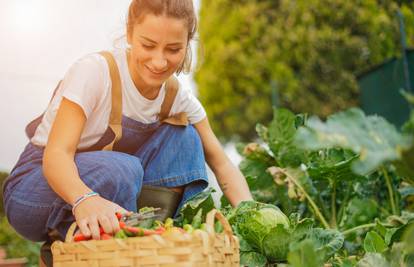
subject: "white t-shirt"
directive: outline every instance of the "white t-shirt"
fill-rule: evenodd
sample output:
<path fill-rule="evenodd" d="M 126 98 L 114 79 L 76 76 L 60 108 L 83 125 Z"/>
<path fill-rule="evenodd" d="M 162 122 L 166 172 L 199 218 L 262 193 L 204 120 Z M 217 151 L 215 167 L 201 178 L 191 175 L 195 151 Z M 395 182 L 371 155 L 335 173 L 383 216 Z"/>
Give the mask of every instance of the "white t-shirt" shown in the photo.
<path fill-rule="evenodd" d="M 31 142 L 36 145 L 42 146 L 46 145 L 49 133 L 61 101 L 63 97 L 77 104 L 82 108 L 87 119 L 84 129 L 82 133 L 78 149 L 84 149 L 93 145 L 102 137 L 108 126 L 111 107 L 111 82 L 108 64 L 104 57 L 97 53 L 88 55 L 74 63 L 66 74 L 55 95 L 48 107 L 44 115 L 41 123 L 36 130 Z M 156 122 L 165 96 L 165 85 L 162 86 L 157 97 L 153 100 L 150 100 L 141 95 L 135 86 L 129 73 L 125 50 L 117 49 L 119 50 L 112 51 L 119 69 L 121 79 L 122 91 L 122 111 L 123 115 L 135 120 L 146 124 Z M 206 113 L 198 99 L 194 96 L 190 90 L 185 89 L 180 86 L 170 112 L 170 116 L 182 112 L 186 112 L 190 123 L 194 124 L 200 121 L 206 117 Z"/>

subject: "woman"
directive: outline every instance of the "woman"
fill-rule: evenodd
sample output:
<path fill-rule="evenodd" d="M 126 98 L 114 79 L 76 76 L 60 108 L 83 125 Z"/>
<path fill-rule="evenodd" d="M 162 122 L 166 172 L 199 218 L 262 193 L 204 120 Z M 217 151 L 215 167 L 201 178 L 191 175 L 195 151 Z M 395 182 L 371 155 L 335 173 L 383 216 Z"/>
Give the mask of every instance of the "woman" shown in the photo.
<path fill-rule="evenodd" d="M 117 130 L 110 126 L 112 111 L 116 105 L 111 91 L 116 82 L 111 79 L 111 70 L 102 54 L 91 54 L 77 61 L 66 74 L 28 144 L 4 186 L 4 201 L 6 214 L 11 225 L 25 238 L 35 241 L 47 240 L 47 233 L 55 228 L 63 238 L 71 222 L 76 221 L 82 234 L 96 239 L 100 239 L 99 226 L 107 233 L 114 233 L 120 229 L 115 212 L 136 211 L 136 199 L 143 184 L 167 187 L 182 195 L 181 205 L 190 197 L 207 187 L 208 183 L 205 167 L 205 159 L 214 172 L 225 195 L 234 207 L 243 200 L 251 200 L 251 195 L 244 178 L 238 169 L 229 161 L 211 129 L 203 107 L 188 91 L 178 87 L 175 97 L 169 97 L 166 81 L 190 66 L 190 42 L 196 32 L 196 17 L 191 0 L 135 0 L 130 4 L 127 25 L 127 40 L 130 48 L 111 51 L 119 71 L 119 77 L 122 88 L 122 137 L 113 144 L 112 151 L 103 150 L 117 135 Z M 159 117 L 167 98 L 173 99 L 167 117 L 184 114 L 190 125 L 186 126 L 170 124 Z"/>

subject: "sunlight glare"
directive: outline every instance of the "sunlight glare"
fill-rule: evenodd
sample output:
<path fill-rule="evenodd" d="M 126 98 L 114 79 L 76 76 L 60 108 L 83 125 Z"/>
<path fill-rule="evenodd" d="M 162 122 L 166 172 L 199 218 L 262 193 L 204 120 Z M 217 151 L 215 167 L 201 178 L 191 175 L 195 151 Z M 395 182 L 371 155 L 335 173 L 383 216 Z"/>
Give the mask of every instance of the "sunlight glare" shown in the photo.
<path fill-rule="evenodd" d="M 10 3 L 10 10 L 9 14 L 14 30 L 18 31 L 21 33 L 31 33 L 38 32 L 44 30 L 47 22 L 47 13 L 42 4 L 45 1 L 27 0 L 16 0 L 11 2 Z"/>

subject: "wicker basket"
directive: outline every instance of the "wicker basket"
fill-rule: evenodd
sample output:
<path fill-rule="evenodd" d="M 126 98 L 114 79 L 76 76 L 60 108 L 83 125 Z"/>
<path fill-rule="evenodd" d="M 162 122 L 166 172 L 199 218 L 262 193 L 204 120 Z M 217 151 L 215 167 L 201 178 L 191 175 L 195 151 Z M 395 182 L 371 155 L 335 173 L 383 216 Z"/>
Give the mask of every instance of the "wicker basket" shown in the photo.
<path fill-rule="evenodd" d="M 65 242 L 57 241 L 52 244 L 53 262 L 55 267 L 107 267 L 111 266 L 118 267 L 164 267 L 169 266 L 173 267 L 192 266 L 202 267 L 219 266 L 240 266 L 239 259 L 239 242 L 236 236 L 233 235 L 232 229 L 227 220 L 218 210 L 213 210 L 207 214 L 206 222 L 208 231 L 196 230 L 191 234 L 174 231 L 167 232 L 162 235 L 156 235 L 141 237 L 132 237 L 125 239 L 95 240 L 76 242 L 72 242 L 74 232 L 76 227 L 75 222 L 70 228 L 66 236 Z M 215 233 L 214 228 L 215 218 L 222 223 L 224 229 L 223 233 Z"/>

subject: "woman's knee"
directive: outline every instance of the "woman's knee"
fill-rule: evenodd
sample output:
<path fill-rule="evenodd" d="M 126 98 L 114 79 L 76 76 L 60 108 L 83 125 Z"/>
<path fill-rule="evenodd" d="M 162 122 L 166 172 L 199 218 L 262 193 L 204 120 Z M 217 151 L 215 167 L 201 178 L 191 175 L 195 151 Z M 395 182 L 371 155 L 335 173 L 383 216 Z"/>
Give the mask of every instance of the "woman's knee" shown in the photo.
<path fill-rule="evenodd" d="M 193 149 L 202 149 L 202 146 L 201 139 L 197 131 L 193 125 L 189 125 L 185 127 L 180 126 L 170 125 L 166 124 L 168 125 L 164 125 L 168 130 L 174 133 L 173 135 L 175 140 L 174 141 L 175 143 L 180 144 L 181 147 L 189 147 Z"/>
<path fill-rule="evenodd" d="M 45 241 L 47 238 L 47 233 L 45 229 L 45 225 L 47 220 L 48 214 L 47 209 L 42 208 L 38 208 L 21 203 L 15 200 L 11 197 L 8 202 L 8 210 L 12 208 L 13 212 L 8 212 L 6 209 L 6 216 L 9 223 L 14 229 L 16 232 L 25 238 L 35 242 Z"/>
<path fill-rule="evenodd" d="M 91 180 L 84 182 L 89 182 L 93 184 L 97 183 L 104 184 L 113 188 L 121 186 L 123 187 L 135 185 L 137 187 L 141 187 L 144 172 L 139 158 L 121 152 L 103 151 L 95 151 L 91 152 L 79 153 L 75 159 L 80 175 L 83 180 Z"/>

